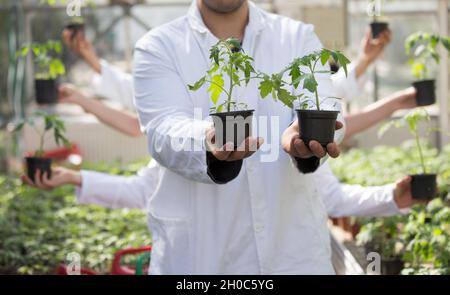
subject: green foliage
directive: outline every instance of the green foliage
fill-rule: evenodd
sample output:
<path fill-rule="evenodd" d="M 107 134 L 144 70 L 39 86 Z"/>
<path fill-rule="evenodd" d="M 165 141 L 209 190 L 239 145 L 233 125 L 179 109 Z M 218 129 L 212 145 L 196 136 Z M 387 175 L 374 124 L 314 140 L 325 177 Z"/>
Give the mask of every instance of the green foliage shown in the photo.
<path fill-rule="evenodd" d="M 406 114 L 404 117 L 399 119 L 390 121 L 380 127 L 378 135 L 381 137 L 387 130 L 393 126 L 397 128 L 403 127 L 406 124 L 410 132 L 414 137 L 416 142 L 416 146 L 420 156 L 420 162 L 422 169 L 422 173 L 426 174 L 427 172 L 425 162 L 422 151 L 423 150 L 418 129 L 418 124 L 423 121 L 430 122 L 430 116 L 424 108 L 417 108 Z M 428 132 L 432 130 L 428 128 Z"/>
<path fill-rule="evenodd" d="M 323 49 L 299 58 L 294 59 L 286 68 L 279 73 L 270 76 L 263 74 L 263 80 L 260 84 L 259 88 L 261 97 L 264 98 L 271 93 L 274 100 L 278 99 L 284 104 L 290 108 L 294 108 L 294 103 L 297 99 L 301 108 L 308 107 L 308 102 L 312 102 L 319 111 L 320 109 L 320 102 L 318 92 L 318 82 L 316 78 L 316 74 L 331 73 L 331 70 L 318 70 L 317 67 L 320 63 L 324 67 L 332 57 L 336 63 L 342 66 L 347 76 L 347 66 L 350 62 L 347 57 L 340 52 L 327 49 Z M 302 88 L 315 95 L 315 100 L 310 97 L 303 94 L 296 95 L 287 90 L 286 87 L 292 87 L 296 90 L 302 84 Z M 282 79 L 287 72 L 290 78 L 289 82 Z"/>
<path fill-rule="evenodd" d="M 242 87 L 245 81 L 245 87 L 253 79 L 258 79 L 262 78 L 261 74 L 257 73 L 253 66 L 253 58 L 245 54 L 238 39 L 231 38 L 226 40 L 221 40 L 210 49 L 210 54 L 211 66 L 208 70 L 205 76 L 201 77 L 198 81 L 188 86 L 189 90 L 194 91 L 201 89 L 204 84 L 209 84 L 208 92 L 210 93 L 211 99 L 215 107 L 210 111 L 215 112 L 221 112 L 224 108 L 230 112 L 232 108 L 236 109 L 240 106 L 246 107 L 244 103 L 237 103 L 237 101 L 233 96 L 233 91 L 235 87 Z M 218 104 L 221 93 L 225 93 L 227 99 L 222 103 Z M 225 80 L 228 80 L 228 89 L 226 89 Z"/>
<path fill-rule="evenodd" d="M 150 244 L 151 240 L 146 224 L 145 214 L 138 210 L 121 209 L 117 210 L 106 209 L 95 206 L 82 206 L 77 204 L 73 188 L 68 186 L 59 188 L 53 191 L 43 191 L 21 185 L 18 179 L 0 175 L 0 273 L 5 274 L 47 274 L 54 273 L 56 265 L 66 262 L 66 255 L 71 252 L 78 252 L 81 256 L 81 265 L 95 270 L 101 273 L 109 273 L 114 253 L 120 249 L 131 247 L 138 247 Z M 136 169 L 134 163 L 128 170 L 125 166 L 122 174 L 134 173 Z M 108 166 L 102 165 L 99 170 L 108 171 Z M 116 163 L 109 166 L 116 167 Z M 143 163 L 138 165 L 143 168 Z"/>
<path fill-rule="evenodd" d="M 34 43 L 27 45 L 22 46 L 17 52 L 15 56 L 25 58 L 28 54 L 32 54 L 36 63 L 38 67 L 38 71 L 35 74 L 36 79 L 54 79 L 65 74 L 65 69 L 64 65 L 59 57 L 61 56 L 62 52 L 62 47 L 61 42 L 57 41 L 50 40 L 45 43 Z"/>
<path fill-rule="evenodd" d="M 53 136 L 55 141 L 58 146 L 62 144 L 68 147 L 71 145 L 68 139 L 64 135 L 65 131 L 65 127 L 64 122 L 55 115 L 48 114 L 40 111 L 37 111 L 32 115 L 25 118 L 18 122 L 14 129 L 14 132 L 18 132 L 22 130 L 25 125 L 32 127 L 39 136 L 40 140 L 39 148 L 35 152 L 36 157 L 42 156 L 44 153 L 43 147 L 44 147 L 46 133 L 53 130 Z M 36 126 L 38 120 L 43 120 L 44 126 L 43 131 L 39 130 Z"/>
<path fill-rule="evenodd" d="M 381 218 L 369 218 L 359 219 L 358 222 L 363 225 L 357 239 L 360 244 L 365 245 L 370 249 L 377 251 L 385 257 L 400 255 L 407 264 L 404 274 L 450 274 L 450 269 L 448 264 L 450 256 L 450 209 L 447 201 L 450 197 L 450 145 L 444 147 L 440 153 L 427 142 L 422 143 L 424 158 L 431 170 L 438 171 L 439 198 L 432 201 L 427 205 L 417 205 L 413 207 L 410 215 Z M 392 147 L 378 146 L 371 150 L 352 149 L 331 162 L 333 170 L 340 180 L 345 183 L 367 186 L 382 185 L 392 183 L 404 176 L 404 171 L 413 171 L 420 156 L 413 141 L 409 141 L 398 147 Z"/>
<path fill-rule="evenodd" d="M 409 63 L 411 67 L 412 74 L 419 79 L 426 79 L 429 75 L 429 71 L 428 67 L 432 61 L 439 65 L 440 57 L 438 50 L 438 45 L 441 44 L 450 54 L 450 37 L 446 37 L 422 32 L 416 32 L 407 37 L 405 41 L 405 51 L 409 58 Z"/>

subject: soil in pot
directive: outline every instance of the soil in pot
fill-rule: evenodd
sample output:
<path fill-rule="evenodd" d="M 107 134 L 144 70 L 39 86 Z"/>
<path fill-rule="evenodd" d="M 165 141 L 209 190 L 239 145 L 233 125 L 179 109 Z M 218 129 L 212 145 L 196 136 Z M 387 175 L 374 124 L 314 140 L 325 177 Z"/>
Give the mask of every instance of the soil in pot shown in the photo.
<path fill-rule="evenodd" d="M 422 199 L 422 200 L 435 198 L 437 194 L 437 180 L 436 182 L 437 174 L 419 174 L 417 175 L 411 175 L 412 179 L 411 184 L 411 194 L 414 199 Z"/>
<path fill-rule="evenodd" d="M 48 176 L 48 178 L 51 178 L 51 169 L 52 159 L 48 158 L 36 157 L 26 157 L 26 161 L 27 175 L 34 183 L 35 179 L 35 175 L 38 169 L 39 171 L 40 169 L 41 175 L 45 172 Z"/>
<path fill-rule="evenodd" d="M 299 124 L 300 128 L 300 136 L 307 146 L 311 140 L 315 140 L 319 142 L 322 146 L 326 147 L 326 145 L 334 141 L 334 137 L 336 125 L 336 120 L 339 113 L 338 111 L 327 111 L 323 110 L 319 111 L 315 110 L 296 110 Z"/>
<path fill-rule="evenodd" d="M 72 31 L 71 36 L 71 40 L 75 39 L 74 38 L 77 34 L 79 32 L 84 35 L 85 31 L 85 24 L 81 22 L 74 22 L 66 25 L 65 28 Z"/>
<path fill-rule="evenodd" d="M 418 81 L 413 83 L 413 87 L 415 88 L 417 93 L 416 96 L 416 102 L 418 106 L 425 106 L 434 104 L 436 102 L 435 85 L 435 80 L 421 80 L 423 81 Z"/>
<path fill-rule="evenodd" d="M 235 149 L 248 137 L 252 135 L 252 126 L 253 114 L 254 110 L 245 110 L 243 111 L 235 111 L 211 114 L 214 123 L 215 133 L 215 146 L 220 147 L 229 142 L 233 142 Z"/>
<path fill-rule="evenodd" d="M 404 267 L 404 263 L 399 257 L 396 257 L 392 258 L 382 258 L 381 261 L 381 274 L 384 275 L 400 275 L 402 270 Z"/>
<path fill-rule="evenodd" d="M 388 29 L 388 23 L 386 22 L 372 22 L 370 25 L 372 34 L 372 38 L 375 39 L 383 32 Z"/>
<path fill-rule="evenodd" d="M 58 84 L 57 80 L 53 79 L 47 79 L 49 80 L 41 79 L 36 79 L 35 82 L 35 92 L 36 102 L 39 104 L 53 104 L 57 103 L 58 97 Z"/>

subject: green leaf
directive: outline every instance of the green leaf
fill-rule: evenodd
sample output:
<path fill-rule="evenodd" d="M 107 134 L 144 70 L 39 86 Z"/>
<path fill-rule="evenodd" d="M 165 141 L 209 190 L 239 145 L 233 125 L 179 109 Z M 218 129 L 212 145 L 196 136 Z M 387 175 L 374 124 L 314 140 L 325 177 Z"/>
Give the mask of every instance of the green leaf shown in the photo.
<path fill-rule="evenodd" d="M 261 97 L 263 98 L 267 97 L 268 94 L 272 92 L 273 86 L 272 87 L 272 82 L 270 79 L 266 79 L 261 82 L 258 88 L 260 92 Z"/>
<path fill-rule="evenodd" d="M 204 84 L 206 80 L 206 77 L 203 77 L 197 81 L 192 85 L 188 85 L 189 90 L 194 91 L 195 91 L 202 87 Z"/>
<path fill-rule="evenodd" d="M 304 83 L 303 87 L 312 93 L 315 93 L 317 89 L 318 84 L 313 74 L 309 73 L 304 75 Z"/>
<path fill-rule="evenodd" d="M 219 98 L 219 97 L 223 90 L 224 81 L 221 75 L 214 75 L 211 79 L 211 81 L 215 83 L 211 83 L 210 82 L 210 86 L 208 90 L 211 94 L 211 99 L 214 104 L 216 104 Z"/>
<path fill-rule="evenodd" d="M 278 99 L 284 104 L 290 108 L 292 109 L 293 107 L 293 103 L 297 98 L 297 97 L 293 95 L 288 91 L 282 88 L 280 88 L 277 92 Z"/>
<path fill-rule="evenodd" d="M 302 72 L 301 74 L 300 67 L 297 65 L 299 64 L 293 64 L 290 69 L 289 76 L 291 77 L 292 85 L 293 85 L 295 89 L 297 89 L 301 79 L 300 80 Z"/>
<path fill-rule="evenodd" d="M 322 65 L 325 65 L 328 61 L 330 57 L 331 53 L 329 50 L 325 49 L 323 49 L 320 56 L 321 61 Z"/>

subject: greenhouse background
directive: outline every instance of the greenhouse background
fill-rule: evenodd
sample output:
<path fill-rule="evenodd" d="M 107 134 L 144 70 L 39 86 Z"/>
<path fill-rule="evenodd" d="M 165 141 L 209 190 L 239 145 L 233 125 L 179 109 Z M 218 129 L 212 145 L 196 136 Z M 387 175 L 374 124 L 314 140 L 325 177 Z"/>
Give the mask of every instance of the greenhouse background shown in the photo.
<path fill-rule="evenodd" d="M 23 155 L 39 145 L 39 136 L 28 126 L 18 133 L 12 131 L 19 121 L 37 109 L 59 116 L 65 124 L 66 135 L 75 146 L 64 152 L 58 163 L 72 169 L 87 169 L 119 175 L 132 176 L 149 162 L 146 136 L 128 136 L 109 127 L 79 106 L 64 104 L 37 106 L 34 91 L 33 62 L 30 56 L 20 59 L 16 53 L 23 44 L 61 39 L 61 33 L 69 18 L 66 13 L 67 1 L 0 0 L 0 101 L 0 274 L 54 274 L 59 272 L 58 267 L 69 261 L 68 253 L 80 253 L 83 268 L 102 274 L 132 272 L 139 261 L 150 257 L 119 252 L 125 249 L 141 249 L 144 254 L 151 243 L 151 235 L 147 229 L 145 213 L 135 209 L 105 209 L 98 206 L 77 204 L 74 187 L 65 186 L 49 191 L 37 189 L 22 185 Z M 439 197 L 424 205 L 415 206 L 409 214 L 382 218 L 342 217 L 329 219 L 334 266 L 337 274 L 363 274 L 368 272 L 367 249 L 375 250 L 388 262 L 382 265 L 382 274 L 450 274 L 450 209 L 448 205 L 450 193 L 450 115 L 449 110 L 450 72 L 449 55 L 443 46 L 439 46 L 440 63 L 429 67 L 436 77 L 437 103 L 425 108 L 430 117 L 430 123 L 421 123 L 419 129 L 425 143 L 423 153 L 430 168 L 438 173 Z M 357 99 L 343 105 L 346 113 L 356 112 L 396 91 L 409 87 L 413 79 L 404 46 L 405 39 L 414 32 L 422 31 L 448 37 L 450 26 L 450 0 L 392 0 L 382 1 L 383 15 L 388 21 L 393 38 L 381 57 L 369 68 L 363 94 Z M 132 72 L 134 44 L 148 31 L 185 14 L 192 1 L 182 0 L 92 0 L 81 8 L 86 25 L 86 38 L 91 40 L 98 56 L 126 72 Z M 341 157 L 329 161 L 335 174 L 343 183 L 376 186 L 392 183 L 415 168 L 419 158 L 408 128 L 391 128 L 381 139 L 377 133 L 384 122 L 344 142 Z M 254 0 L 257 5 L 267 10 L 315 25 L 315 30 L 325 47 L 343 51 L 352 61 L 357 58 L 362 38 L 368 29 L 367 0 Z M 61 81 L 69 82 L 89 95 L 93 95 L 92 84 L 96 74 L 83 60 L 65 48 L 61 57 L 67 71 Z M 51 135 L 44 146 L 46 151 L 61 151 Z M 120 108 L 124 101 L 98 98 L 114 108 Z M 400 110 L 392 114 L 391 121 L 401 118 L 409 112 Z M 116 262 L 118 252 L 126 258 Z M 426 132 L 431 127 L 435 132 Z"/>

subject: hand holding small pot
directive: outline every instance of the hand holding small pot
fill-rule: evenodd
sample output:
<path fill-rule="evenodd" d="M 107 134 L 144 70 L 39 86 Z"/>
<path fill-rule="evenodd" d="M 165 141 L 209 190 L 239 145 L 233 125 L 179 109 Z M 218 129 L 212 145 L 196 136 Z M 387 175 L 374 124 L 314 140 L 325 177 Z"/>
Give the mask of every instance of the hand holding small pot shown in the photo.
<path fill-rule="evenodd" d="M 84 97 L 82 93 L 76 89 L 73 85 L 68 84 L 64 84 L 59 87 L 58 92 L 58 101 L 61 103 L 80 104 L 80 100 Z"/>
<path fill-rule="evenodd" d="M 221 161 L 235 161 L 243 159 L 249 157 L 257 151 L 264 142 L 263 138 L 247 137 L 235 150 L 233 142 L 227 143 L 221 147 L 216 147 L 214 143 L 215 141 L 215 131 L 214 127 L 211 127 L 206 130 L 206 146 L 208 151 L 212 153 L 215 158 Z"/>
<path fill-rule="evenodd" d="M 394 200 L 398 208 L 401 209 L 408 208 L 416 204 L 425 202 L 426 201 L 414 199 L 412 196 L 411 189 L 411 183 L 412 179 L 411 176 L 406 176 L 401 179 L 395 183 L 394 194 Z"/>
<path fill-rule="evenodd" d="M 282 138 L 282 146 L 285 151 L 286 152 L 293 157 L 298 158 L 309 158 L 315 156 L 319 158 L 323 158 L 327 153 L 333 158 L 338 157 L 340 153 L 340 149 L 336 143 L 329 143 L 325 148 L 318 142 L 312 139 L 309 143 L 308 147 L 300 137 L 299 130 L 299 124 L 297 120 L 284 131 Z M 344 125 L 340 122 L 336 122 L 336 130 L 341 129 Z"/>
<path fill-rule="evenodd" d="M 80 32 L 75 32 L 75 36 L 74 33 L 71 29 L 64 29 L 62 33 L 62 38 L 63 42 L 68 48 L 87 62 L 97 73 L 101 74 L 101 67 L 99 59 L 91 42 L 86 39 L 85 35 Z"/>
<path fill-rule="evenodd" d="M 41 171 L 37 169 L 34 179 L 35 179 L 34 183 L 27 175 L 22 175 L 21 178 L 24 183 L 28 185 L 36 188 L 48 190 L 56 188 L 67 184 L 71 184 L 81 186 L 81 177 L 80 172 L 61 167 L 57 167 L 52 169 L 52 178 L 50 179 L 45 171 L 41 176 Z"/>
<path fill-rule="evenodd" d="M 403 90 L 399 91 L 394 94 L 394 99 L 396 103 L 396 110 L 407 109 L 411 109 L 417 107 L 416 97 L 417 93 L 416 89 L 414 87 L 410 87 Z"/>

